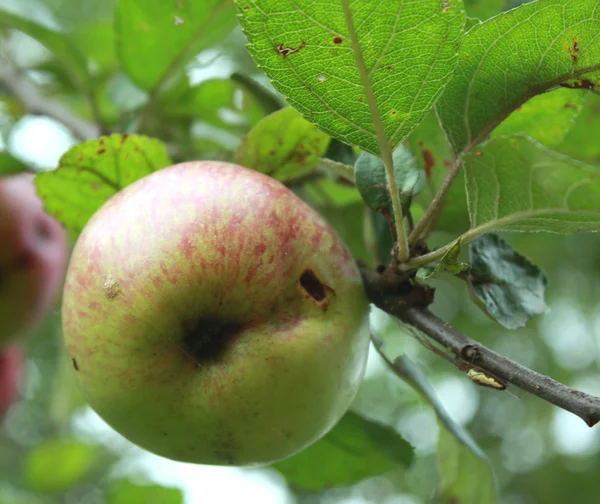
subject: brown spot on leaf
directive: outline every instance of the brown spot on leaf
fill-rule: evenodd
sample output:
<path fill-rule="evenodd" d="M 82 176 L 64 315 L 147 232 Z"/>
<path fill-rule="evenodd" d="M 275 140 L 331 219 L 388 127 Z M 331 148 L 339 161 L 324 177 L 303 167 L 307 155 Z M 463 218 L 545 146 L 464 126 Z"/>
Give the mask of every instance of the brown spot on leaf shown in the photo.
<path fill-rule="evenodd" d="M 473 156 L 477 157 L 481 157 L 483 156 L 483 152 L 479 151 L 477 151 L 473 153 Z"/>
<path fill-rule="evenodd" d="M 333 43 L 336 44 L 341 44 L 343 41 L 344 40 L 340 37 L 336 37 L 333 39 Z"/>
<path fill-rule="evenodd" d="M 269 152 L 269 153 L 271 156 L 275 156 L 276 155 L 276 151 L 275 149 L 271 149 Z"/>
<path fill-rule="evenodd" d="M 431 176 L 433 167 L 435 166 L 435 160 L 433 154 L 429 149 L 426 149 L 422 151 L 423 161 L 424 159 L 424 168 L 426 175 L 428 178 Z"/>
<path fill-rule="evenodd" d="M 97 153 L 99 155 L 101 155 L 105 153 L 106 151 L 106 149 L 102 148 L 98 150 Z"/>
<path fill-rule="evenodd" d="M 306 46 L 306 42 L 302 41 L 300 45 L 296 47 L 284 47 L 284 44 L 279 44 L 275 46 L 275 50 L 285 59 L 286 58 L 292 54 L 297 53 Z"/>
<path fill-rule="evenodd" d="M 76 359 L 74 358 L 72 358 L 72 364 L 75 371 L 79 371 L 79 367 Z"/>

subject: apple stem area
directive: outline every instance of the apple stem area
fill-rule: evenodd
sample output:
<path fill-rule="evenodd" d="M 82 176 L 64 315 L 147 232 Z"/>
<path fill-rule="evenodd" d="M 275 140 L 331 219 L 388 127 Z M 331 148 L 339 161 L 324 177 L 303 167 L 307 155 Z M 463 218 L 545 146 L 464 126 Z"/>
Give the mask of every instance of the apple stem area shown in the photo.
<path fill-rule="evenodd" d="M 600 421 L 600 398 L 571 388 L 549 377 L 538 373 L 520 364 L 497 353 L 450 326 L 431 312 L 428 307 L 433 301 L 433 290 L 423 285 L 416 284 L 405 276 L 390 277 L 389 271 L 373 272 L 361 266 L 361 272 L 366 291 L 371 303 L 396 318 L 409 325 L 436 342 L 449 351 L 454 358 L 447 359 L 462 371 L 466 366 L 475 367 L 483 373 L 494 377 L 501 383 L 515 386 L 578 416 L 591 427 Z M 393 361 L 383 354 L 391 368 L 394 369 Z M 405 378 L 402 370 L 398 370 L 399 377 Z"/>

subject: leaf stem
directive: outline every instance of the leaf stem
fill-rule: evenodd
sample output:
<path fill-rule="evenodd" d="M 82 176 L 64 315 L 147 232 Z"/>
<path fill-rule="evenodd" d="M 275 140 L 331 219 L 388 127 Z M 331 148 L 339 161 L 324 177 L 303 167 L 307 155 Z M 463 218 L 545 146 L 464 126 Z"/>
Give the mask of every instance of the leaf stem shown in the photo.
<path fill-rule="evenodd" d="M 355 175 L 354 168 L 351 166 L 343 163 L 337 162 L 327 158 L 321 158 L 318 169 L 324 172 L 338 177 L 343 178 L 351 182 L 355 182 Z"/>
<path fill-rule="evenodd" d="M 365 92 L 366 99 L 369 106 L 380 150 L 380 154 L 384 164 L 389 192 L 392 204 L 392 209 L 395 225 L 398 257 L 394 258 L 401 263 L 406 262 L 409 257 L 409 244 L 405 228 L 400 198 L 394 172 L 392 150 L 386 136 L 385 130 L 382 122 L 377 103 L 366 65 L 362 55 L 357 33 L 353 23 L 352 14 L 350 9 L 349 0 L 341 0 L 342 7 L 344 12 L 356 62 Z"/>

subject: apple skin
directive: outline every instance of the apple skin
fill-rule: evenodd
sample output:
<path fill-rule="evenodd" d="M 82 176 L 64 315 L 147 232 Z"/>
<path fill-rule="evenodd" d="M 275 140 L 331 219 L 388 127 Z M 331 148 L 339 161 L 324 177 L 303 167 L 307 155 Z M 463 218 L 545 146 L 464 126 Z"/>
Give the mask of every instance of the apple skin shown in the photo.
<path fill-rule="evenodd" d="M 68 270 L 63 299 L 63 329 L 67 349 L 78 382 L 91 407 L 118 432 L 141 448 L 170 459 L 201 464 L 248 466 L 266 465 L 294 454 L 321 438 L 344 414 L 356 394 L 364 372 L 369 345 L 368 304 L 358 269 L 347 247 L 320 216 L 282 184 L 262 174 L 237 165 L 220 162 L 202 161 L 178 164 L 142 178 L 113 197 L 91 218 L 76 244 Z"/>
<path fill-rule="evenodd" d="M 64 280 L 68 251 L 66 233 L 60 224 L 43 210 L 43 205 L 36 193 L 32 174 L 21 174 L 0 178 L 0 347 L 30 329 L 46 315 L 55 301 Z"/>
<path fill-rule="evenodd" d="M 0 350 L 0 418 L 2 418 L 18 397 L 20 383 L 22 378 L 24 358 L 22 350 L 17 344 L 11 344 Z"/>

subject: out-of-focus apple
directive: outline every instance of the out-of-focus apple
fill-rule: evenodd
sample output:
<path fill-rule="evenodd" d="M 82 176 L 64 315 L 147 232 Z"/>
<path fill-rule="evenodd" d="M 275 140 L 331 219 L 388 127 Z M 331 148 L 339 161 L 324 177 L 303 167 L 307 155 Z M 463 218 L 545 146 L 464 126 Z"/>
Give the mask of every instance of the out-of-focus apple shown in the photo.
<path fill-rule="evenodd" d="M 158 171 L 124 189 L 94 215 L 79 238 L 70 263 L 63 300 L 64 337 L 77 379 L 90 405 L 117 431 L 146 450 L 172 459 L 203 464 L 238 465 L 263 465 L 292 455 L 322 437 L 346 411 L 355 396 L 364 371 L 368 350 L 368 303 L 357 267 L 345 244 L 316 212 L 278 181 L 241 166 L 218 162 L 189 162 Z"/>
<path fill-rule="evenodd" d="M 16 344 L 11 344 L 0 350 L 0 419 L 15 401 L 19 392 L 19 386 L 21 381 L 23 370 L 23 363 L 24 359 L 22 349 Z"/>
<path fill-rule="evenodd" d="M 67 245 L 66 234 L 60 224 L 43 210 L 42 202 L 37 196 L 31 173 L 0 178 L 0 347 L 23 332 L 30 329 L 46 315 L 54 302 L 63 280 L 67 257 Z"/>

